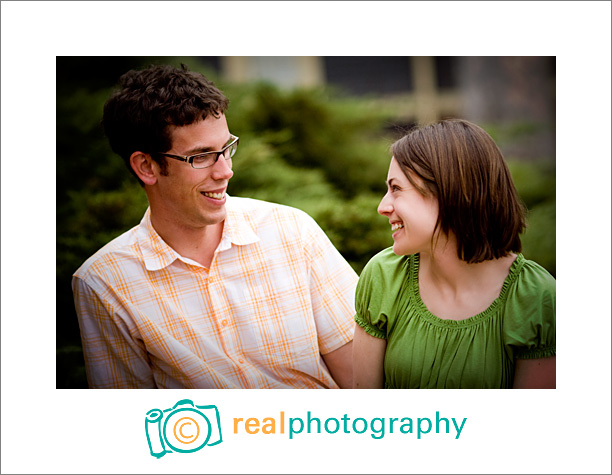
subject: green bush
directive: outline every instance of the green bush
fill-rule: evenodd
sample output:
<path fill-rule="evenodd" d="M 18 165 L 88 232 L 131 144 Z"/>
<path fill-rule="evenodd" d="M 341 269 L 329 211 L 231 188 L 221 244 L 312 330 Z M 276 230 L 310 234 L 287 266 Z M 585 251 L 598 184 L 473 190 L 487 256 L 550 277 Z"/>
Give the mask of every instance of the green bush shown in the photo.
<path fill-rule="evenodd" d="M 540 203 L 534 207 L 528 212 L 527 227 L 526 232 L 522 238 L 523 248 L 523 254 L 527 258 L 535 261 L 544 267 L 554 276 L 556 275 L 556 201 L 554 199 Z"/>
<path fill-rule="evenodd" d="M 509 160 L 508 166 L 512 175 L 517 191 L 528 208 L 531 208 L 543 202 L 555 199 L 556 185 L 555 171 L 550 165 L 536 162 L 529 162 L 514 160 Z"/>
<path fill-rule="evenodd" d="M 523 253 L 527 258 L 535 261 L 544 267 L 554 276 L 556 275 L 556 182 L 554 169 L 550 165 L 543 163 L 513 160 L 508 163 L 518 193 L 528 209 L 526 231 L 522 237 Z"/>
<path fill-rule="evenodd" d="M 243 92 L 232 95 L 231 110 L 228 114 L 229 125 L 238 135 L 247 134 L 258 138 L 269 145 L 282 160 L 295 167 L 322 171 L 324 179 L 345 197 L 349 198 L 368 191 L 382 191 L 389 161 L 388 148 L 392 140 L 381 133 L 384 123 L 391 120 L 389 111 L 367 102 L 331 97 L 328 91 L 319 89 L 282 91 L 268 84 L 263 83 L 244 87 Z"/>
<path fill-rule="evenodd" d="M 375 253 L 393 244 L 388 219 L 380 215 L 376 211 L 381 197 L 373 194 L 362 194 L 350 200 L 334 202 L 326 200 L 305 208 L 326 232 L 331 241 L 352 266 L 358 274 L 362 272 L 364 266 Z"/>

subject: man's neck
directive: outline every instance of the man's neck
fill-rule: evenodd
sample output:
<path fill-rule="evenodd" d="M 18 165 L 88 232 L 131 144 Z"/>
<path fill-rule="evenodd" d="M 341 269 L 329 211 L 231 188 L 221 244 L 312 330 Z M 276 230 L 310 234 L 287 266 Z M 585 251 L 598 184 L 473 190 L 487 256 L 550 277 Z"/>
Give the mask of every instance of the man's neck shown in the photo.
<path fill-rule="evenodd" d="M 193 228 L 185 226 L 178 226 L 174 223 L 157 219 L 151 213 L 151 223 L 154 229 L 164 241 L 178 253 L 182 256 L 195 261 L 207 268 L 210 268 L 214 254 L 221 240 L 224 225 L 224 221 L 219 223 L 197 228 Z"/>

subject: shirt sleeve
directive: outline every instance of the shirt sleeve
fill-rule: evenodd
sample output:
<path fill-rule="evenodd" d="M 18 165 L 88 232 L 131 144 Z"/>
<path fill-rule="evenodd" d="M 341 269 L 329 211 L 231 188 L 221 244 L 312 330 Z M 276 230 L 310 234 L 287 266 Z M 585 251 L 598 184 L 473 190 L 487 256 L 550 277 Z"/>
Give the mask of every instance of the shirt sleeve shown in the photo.
<path fill-rule="evenodd" d="M 310 265 L 310 289 L 312 306 L 318 337 L 318 341 L 321 354 L 326 354 L 339 348 L 352 341 L 354 334 L 354 297 L 358 276 L 348 263 L 337 250 L 323 231 L 310 216 L 304 214 L 305 224 L 304 242 L 306 255 Z"/>
<path fill-rule="evenodd" d="M 544 268 L 531 261 L 526 261 L 519 280 L 507 302 L 504 324 L 505 339 L 515 357 L 521 359 L 531 359 L 555 356 L 556 352 L 556 281 Z"/>
<path fill-rule="evenodd" d="M 79 322 L 88 382 L 91 388 L 156 388 L 155 382 L 148 361 L 147 351 L 141 342 L 133 338 L 118 309 L 105 299 L 89 285 L 78 277 L 74 277 L 72 283 L 75 306 Z"/>
<path fill-rule="evenodd" d="M 356 291 L 355 304 L 356 311 L 354 319 L 359 326 L 363 328 L 365 332 L 375 337 L 383 339 L 387 339 L 387 317 L 385 313 L 381 311 L 381 302 L 382 296 L 379 291 L 380 286 L 374 286 L 377 280 L 376 275 L 379 269 L 375 257 L 365 267 L 359 279 Z"/>

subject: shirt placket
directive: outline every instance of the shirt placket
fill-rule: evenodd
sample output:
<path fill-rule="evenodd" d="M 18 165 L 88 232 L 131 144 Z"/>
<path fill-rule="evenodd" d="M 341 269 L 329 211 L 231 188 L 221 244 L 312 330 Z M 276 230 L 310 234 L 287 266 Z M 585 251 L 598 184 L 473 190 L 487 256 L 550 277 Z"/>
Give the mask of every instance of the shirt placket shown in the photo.
<path fill-rule="evenodd" d="M 251 382 L 247 374 L 247 368 L 248 364 L 244 355 L 240 351 L 239 338 L 233 310 L 230 302 L 224 289 L 222 278 L 218 270 L 219 261 L 218 254 L 223 251 L 217 250 L 212 261 L 208 277 L 208 289 L 210 301 L 213 307 L 211 310 L 214 317 L 223 351 L 234 365 L 230 370 L 235 373 L 237 380 L 236 382 L 243 387 L 251 387 Z"/>

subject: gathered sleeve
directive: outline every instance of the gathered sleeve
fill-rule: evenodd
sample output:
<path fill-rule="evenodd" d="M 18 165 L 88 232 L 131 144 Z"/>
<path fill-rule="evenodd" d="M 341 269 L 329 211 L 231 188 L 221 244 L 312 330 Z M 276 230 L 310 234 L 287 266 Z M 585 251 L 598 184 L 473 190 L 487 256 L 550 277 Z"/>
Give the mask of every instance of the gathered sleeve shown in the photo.
<path fill-rule="evenodd" d="M 366 333 L 377 338 L 383 339 L 387 339 L 388 312 L 385 308 L 383 285 L 384 278 L 379 258 L 380 254 L 371 259 L 362 272 L 358 281 L 355 298 L 355 321 Z M 387 289 L 387 296 L 389 293 L 389 289 Z"/>
<path fill-rule="evenodd" d="M 504 324 L 504 334 L 507 350 L 517 359 L 532 359 L 556 356 L 556 281 L 544 268 L 531 261 L 526 261 L 517 285 L 513 286 L 512 293 L 508 296 Z"/>

